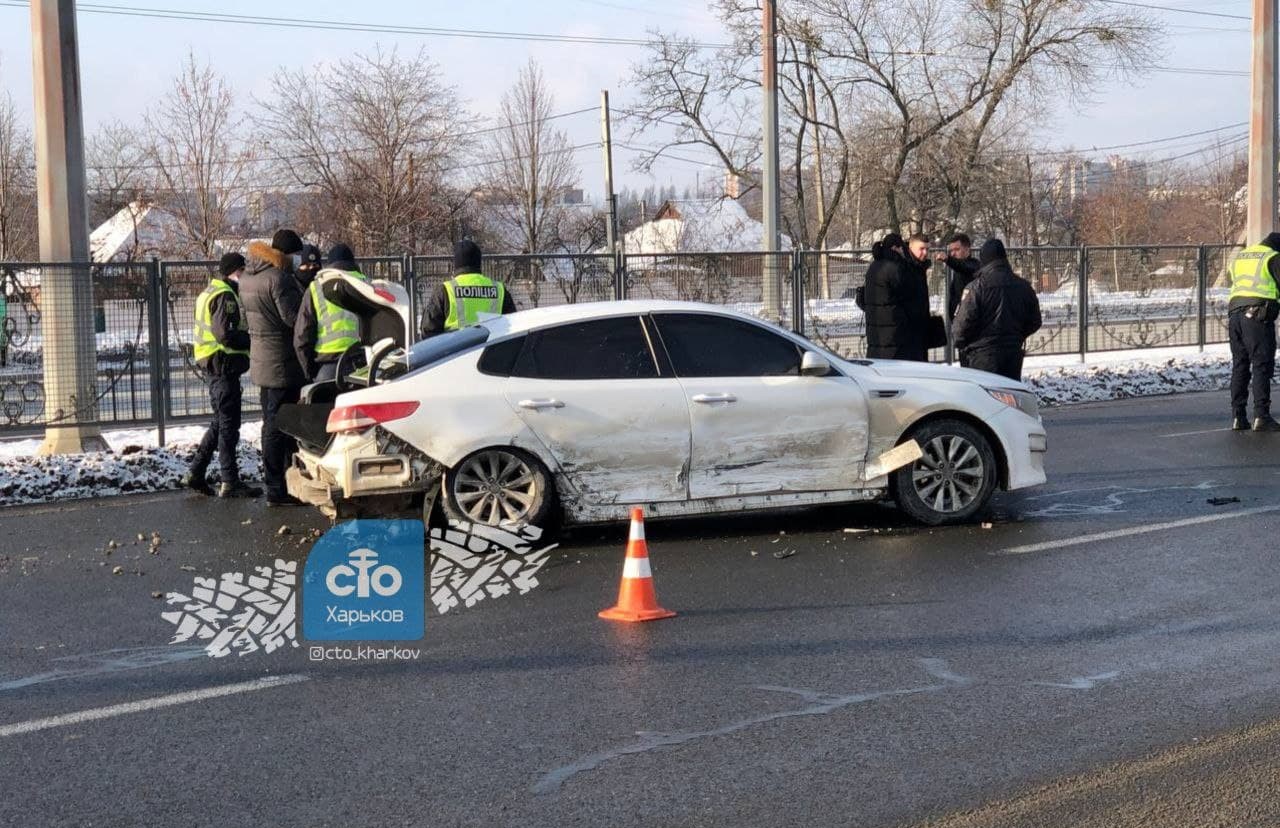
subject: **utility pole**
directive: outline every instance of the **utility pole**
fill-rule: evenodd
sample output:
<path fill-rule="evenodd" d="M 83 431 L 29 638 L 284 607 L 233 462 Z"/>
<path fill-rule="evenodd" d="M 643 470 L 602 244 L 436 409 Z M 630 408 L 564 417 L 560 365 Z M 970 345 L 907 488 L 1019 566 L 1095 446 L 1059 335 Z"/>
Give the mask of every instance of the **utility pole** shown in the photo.
<path fill-rule="evenodd" d="M 613 174 L 611 124 L 608 90 L 601 90 L 601 120 L 605 194 L 605 204 L 607 211 L 606 238 L 608 250 L 611 256 L 617 256 L 617 199 L 614 191 Z"/>
<path fill-rule="evenodd" d="M 96 355 L 88 236 L 80 80 L 74 0 L 31 0 L 38 219 L 41 261 L 72 264 L 68 267 L 45 267 L 41 274 L 41 290 L 46 431 L 40 454 L 75 453 L 104 447 L 96 421 Z"/>
<path fill-rule="evenodd" d="M 1248 210 L 1246 244 L 1257 244 L 1269 233 L 1276 230 L 1277 164 L 1276 132 L 1277 128 L 1277 0 L 1253 0 L 1253 34 L 1248 186 Z"/>
<path fill-rule="evenodd" d="M 763 271 L 763 301 L 765 314 L 775 319 L 780 316 L 780 283 L 778 261 L 780 246 L 779 215 L 779 126 L 777 105 L 776 0 L 763 0 L 762 42 L 763 136 L 764 147 L 762 179 L 763 247 L 766 256 Z"/>
<path fill-rule="evenodd" d="M 821 131 L 818 121 L 816 86 L 813 68 L 811 46 L 805 51 L 809 65 L 807 83 L 807 105 L 810 122 L 814 132 L 816 217 L 819 232 L 815 236 L 820 250 L 825 250 L 826 246 L 823 229 L 826 224 L 826 215 L 824 170 Z M 831 299 L 831 290 L 829 274 L 829 262 L 826 253 L 822 251 L 819 262 L 821 294 L 823 299 Z"/>

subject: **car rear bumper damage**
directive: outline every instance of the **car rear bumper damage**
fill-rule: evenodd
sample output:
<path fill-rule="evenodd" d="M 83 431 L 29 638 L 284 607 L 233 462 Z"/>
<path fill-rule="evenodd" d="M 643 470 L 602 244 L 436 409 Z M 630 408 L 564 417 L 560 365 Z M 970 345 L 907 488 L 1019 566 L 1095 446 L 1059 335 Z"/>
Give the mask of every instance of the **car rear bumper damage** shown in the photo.
<path fill-rule="evenodd" d="M 285 476 L 289 493 L 306 503 L 316 506 L 330 518 L 339 519 L 395 515 L 408 511 L 424 496 L 432 500 L 438 492 L 443 466 L 383 428 L 376 426 L 364 432 L 339 435 L 322 454 L 300 448 Z"/>

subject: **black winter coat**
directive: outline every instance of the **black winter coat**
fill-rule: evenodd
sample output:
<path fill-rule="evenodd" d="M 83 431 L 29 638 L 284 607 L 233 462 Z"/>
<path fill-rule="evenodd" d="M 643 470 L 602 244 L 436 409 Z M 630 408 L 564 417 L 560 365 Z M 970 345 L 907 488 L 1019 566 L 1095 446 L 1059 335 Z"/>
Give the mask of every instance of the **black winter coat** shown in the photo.
<path fill-rule="evenodd" d="M 948 319 L 954 320 L 964 289 L 975 279 L 981 266 L 979 260 L 973 256 L 963 259 L 948 256 L 944 262 L 949 271 L 947 275 L 948 297 Z"/>
<path fill-rule="evenodd" d="M 882 257 L 873 262 L 867 273 L 861 301 L 866 321 L 867 357 L 873 358 L 927 361 L 927 339 L 930 315 L 927 277 L 923 268 L 913 265 L 893 251 L 886 251 Z"/>
<path fill-rule="evenodd" d="M 1040 329 L 1042 320 L 1038 297 L 1030 284 L 1016 275 L 1007 260 L 996 260 L 980 268 L 977 277 L 964 291 L 953 326 L 956 348 L 962 352 L 997 351 L 1021 352 L 1025 339 Z"/>
<path fill-rule="evenodd" d="M 294 327 L 302 297 L 302 286 L 292 273 L 284 254 L 262 242 L 254 242 L 249 245 L 246 273 L 241 281 L 240 292 L 252 343 L 250 355 L 250 375 L 253 382 L 261 388 L 299 388 L 306 384 L 306 378 L 293 348 Z"/>

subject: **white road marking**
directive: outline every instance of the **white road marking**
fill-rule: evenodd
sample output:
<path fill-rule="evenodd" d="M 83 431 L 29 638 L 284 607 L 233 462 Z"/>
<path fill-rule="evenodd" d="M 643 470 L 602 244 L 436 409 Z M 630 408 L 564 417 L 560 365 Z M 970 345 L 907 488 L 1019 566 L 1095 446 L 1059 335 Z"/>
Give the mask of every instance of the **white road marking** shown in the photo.
<path fill-rule="evenodd" d="M 1280 512 L 1280 505 L 1274 505 L 1233 511 L 1142 526 L 1114 530 L 1007 548 L 988 553 L 995 556 L 1019 555 L 1051 550 L 1143 534 L 1267 513 Z"/>
<path fill-rule="evenodd" d="M 1164 438 L 1174 438 L 1179 437 L 1200 435 L 1219 432 L 1230 431 L 1230 427 L 1221 427 L 1212 429 L 1184 432 L 1163 435 L 1159 435 Z"/>
<path fill-rule="evenodd" d="M 55 716 L 4 725 L 0 725 L 0 738 L 35 732 L 57 727 L 80 724 L 121 715 L 148 711 L 166 707 L 292 684 L 308 680 L 308 676 L 300 674 L 288 674 L 277 676 L 269 676 L 251 681 L 202 689 Z"/>

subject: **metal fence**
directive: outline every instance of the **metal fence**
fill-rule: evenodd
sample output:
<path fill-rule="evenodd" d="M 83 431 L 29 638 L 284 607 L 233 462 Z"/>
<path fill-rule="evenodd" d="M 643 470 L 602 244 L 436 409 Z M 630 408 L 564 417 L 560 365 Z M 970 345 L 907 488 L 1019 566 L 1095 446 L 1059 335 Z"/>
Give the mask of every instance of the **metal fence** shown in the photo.
<path fill-rule="evenodd" d="M 208 416 L 209 403 L 204 380 L 193 362 L 191 341 L 194 301 L 216 271 L 215 261 L 156 261 L 95 265 L 0 263 L 0 293 L 6 301 L 0 320 L 0 436 L 20 434 L 46 426 L 41 286 L 58 275 L 87 268 L 93 306 L 96 379 L 78 414 L 104 424 L 144 424 Z M 689 300 L 724 306 L 786 326 L 847 357 L 865 354 L 864 318 L 854 299 L 871 263 L 870 251 L 799 251 L 787 253 L 693 253 L 626 255 L 492 255 L 485 258 L 485 272 L 505 283 L 520 308 L 625 298 Z M 1227 269 L 1235 248 L 1223 245 L 1009 249 L 1013 266 L 1039 293 L 1045 326 L 1027 343 L 1030 355 L 1055 355 L 1177 346 L 1202 346 L 1226 341 Z M 360 258 L 363 273 L 403 284 L 410 295 L 412 319 L 419 320 L 436 290 L 451 275 L 452 261 L 447 255 Z M 935 263 L 928 279 L 934 313 L 944 313 L 944 267 Z M 245 393 L 245 410 L 257 411 L 258 394 Z M 941 362 L 949 353 L 939 348 L 931 356 Z"/>

